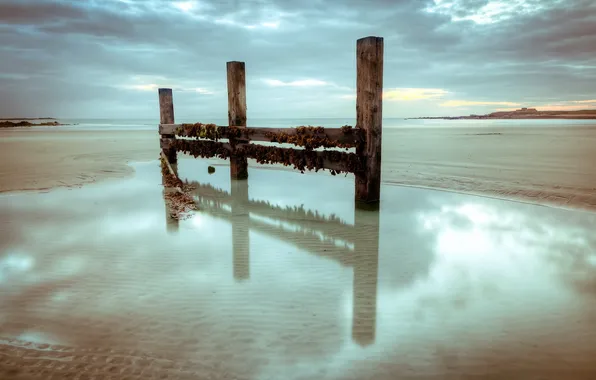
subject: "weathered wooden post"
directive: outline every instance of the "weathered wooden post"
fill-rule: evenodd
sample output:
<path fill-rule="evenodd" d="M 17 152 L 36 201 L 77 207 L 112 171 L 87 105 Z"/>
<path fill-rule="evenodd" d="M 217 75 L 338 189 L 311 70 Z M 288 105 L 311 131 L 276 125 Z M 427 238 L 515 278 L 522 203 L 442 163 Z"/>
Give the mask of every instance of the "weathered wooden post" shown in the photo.
<path fill-rule="evenodd" d="M 228 126 L 247 127 L 246 100 L 245 67 L 245 62 L 232 61 L 226 63 L 227 71 L 228 103 Z M 238 180 L 248 179 L 247 157 L 243 156 L 232 155 L 230 158 L 231 178 Z"/>
<path fill-rule="evenodd" d="M 174 113 L 172 89 L 164 88 L 158 88 L 160 112 L 160 124 L 174 124 Z M 177 163 L 177 153 L 174 145 L 175 135 L 173 134 L 160 134 L 160 146 L 171 165 Z"/>
<path fill-rule="evenodd" d="M 382 103 L 383 81 L 383 58 L 384 46 L 382 37 L 367 37 L 357 40 L 357 98 L 356 102 L 357 126 L 365 130 L 366 143 L 357 149 L 357 154 L 366 158 L 365 170 L 355 174 L 355 199 L 357 205 L 378 206 L 380 198 L 381 167 L 382 131 Z"/>

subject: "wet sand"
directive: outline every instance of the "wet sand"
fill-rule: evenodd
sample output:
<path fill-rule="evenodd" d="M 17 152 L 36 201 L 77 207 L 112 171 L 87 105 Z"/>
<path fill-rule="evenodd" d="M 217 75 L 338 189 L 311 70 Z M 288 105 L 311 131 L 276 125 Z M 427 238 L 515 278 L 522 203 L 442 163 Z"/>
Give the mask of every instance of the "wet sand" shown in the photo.
<path fill-rule="evenodd" d="M 46 190 L 57 187 L 79 187 L 86 184 L 110 178 L 120 178 L 132 175 L 133 170 L 127 163 L 133 161 L 143 161 L 159 159 L 159 141 L 157 133 L 120 131 L 108 132 L 34 130 L 12 129 L 14 130 L 0 130 L 0 192 L 7 192 L 25 190 Z"/>
<path fill-rule="evenodd" d="M 566 127 L 509 127 L 505 126 L 402 129 L 383 131 L 383 183 L 436 188 L 528 202 L 596 211 L 596 149 L 596 125 Z"/>
<path fill-rule="evenodd" d="M 353 209 L 353 181 L 348 177 L 249 168 L 250 180 L 231 183 L 226 167 L 209 176 L 205 160 L 181 159 L 177 168 L 181 176 L 194 182 L 199 211 L 189 220 L 173 220 L 166 209 L 158 161 L 136 165 L 133 178 L 101 182 L 78 189 L 59 189 L 42 194 L 30 193 L 0 195 L 0 364 L 1 379 L 396 379 L 595 379 L 596 371 L 596 214 L 543 207 L 453 193 L 383 185 L 380 213 Z"/>
<path fill-rule="evenodd" d="M 596 210 L 596 131 L 596 127 L 588 125 L 568 127 L 506 127 L 500 126 L 385 129 L 384 134 L 382 180 L 387 184 L 428 187 L 558 206 Z M 103 131 L 1 130 L 0 135 L 0 192 L 23 190 L 37 190 L 61 186 L 74 187 L 104 179 L 131 175 L 132 171 L 126 162 L 157 159 L 159 153 L 157 132 Z M 280 164 L 266 168 L 285 169 Z M 227 162 L 212 160 L 216 164 L 227 165 Z"/>

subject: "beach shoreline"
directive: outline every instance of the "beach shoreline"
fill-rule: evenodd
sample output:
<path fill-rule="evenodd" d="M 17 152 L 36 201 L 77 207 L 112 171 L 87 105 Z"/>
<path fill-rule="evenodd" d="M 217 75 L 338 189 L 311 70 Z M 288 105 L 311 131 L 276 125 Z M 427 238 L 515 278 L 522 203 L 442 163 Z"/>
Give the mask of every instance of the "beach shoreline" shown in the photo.
<path fill-rule="evenodd" d="M 382 183 L 386 185 L 414 187 L 454 192 L 568 209 L 596 211 L 596 174 L 590 164 L 595 159 L 592 147 L 596 145 L 596 131 L 589 127 L 559 128 L 515 128 L 494 126 L 482 128 L 482 133 L 471 134 L 469 128 L 388 129 L 384 131 Z M 0 132 L 0 194 L 36 191 L 44 192 L 59 187 L 74 188 L 104 180 L 130 177 L 135 172 L 130 163 L 159 160 L 159 136 L 157 131 L 115 131 L 49 130 L 4 130 Z M 251 160 L 248 166 L 277 170 L 294 170 L 282 165 L 260 165 Z M 229 163 L 216 159 L 208 159 L 214 166 L 227 167 Z"/>

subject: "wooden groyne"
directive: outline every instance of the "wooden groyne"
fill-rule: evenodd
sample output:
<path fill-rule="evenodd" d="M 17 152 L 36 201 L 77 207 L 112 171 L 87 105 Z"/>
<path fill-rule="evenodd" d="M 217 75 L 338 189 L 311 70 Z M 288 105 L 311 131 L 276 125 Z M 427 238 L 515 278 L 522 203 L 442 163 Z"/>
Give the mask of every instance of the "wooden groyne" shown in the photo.
<path fill-rule="evenodd" d="M 215 157 L 230 160 L 231 176 L 232 180 L 244 180 L 248 178 L 248 158 L 255 159 L 258 163 L 267 164 L 279 163 L 292 166 L 301 171 L 327 169 L 334 175 L 338 173 L 353 173 L 355 177 L 355 199 L 357 204 L 378 205 L 380 198 L 382 129 L 383 53 L 383 37 L 365 37 L 357 41 L 356 48 L 357 70 L 356 127 L 344 126 L 340 128 L 331 128 L 304 126 L 293 128 L 269 128 L 247 127 L 245 62 L 227 62 L 228 111 L 228 126 L 220 126 L 207 123 L 175 124 L 172 89 L 159 88 L 160 122 L 159 129 L 162 152 L 169 163 L 176 164 L 178 151 L 197 157 L 208 158 Z M 271 142 L 281 144 L 292 144 L 301 148 L 288 148 L 260 145 L 253 142 Z M 348 148 L 356 151 L 347 152 Z"/>

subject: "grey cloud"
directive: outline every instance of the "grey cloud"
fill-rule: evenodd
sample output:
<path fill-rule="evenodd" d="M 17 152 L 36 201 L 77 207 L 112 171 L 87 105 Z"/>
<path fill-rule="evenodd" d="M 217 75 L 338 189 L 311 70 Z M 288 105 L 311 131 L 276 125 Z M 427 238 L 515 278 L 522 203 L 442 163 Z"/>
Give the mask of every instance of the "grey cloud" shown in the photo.
<path fill-rule="evenodd" d="M 36 95 L 30 105 L 30 114 L 37 114 L 41 105 L 50 110 L 59 103 L 57 97 L 48 96 L 54 86 L 61 86 L 80 96 L 68 100 L 86 104 L 64 113 L 82 116 L 92 112 L 91 102 L 108 104 L 108 100 L 121 99 L 132 104 L 137 96 L 140 109 L 145 110 L 155 94 L 128 90 L 122 86 L 134 84 L 134 76 L 165 77 L 167 82 L 225 93 L 225 62 L 231 60 L 246 61 L 250 109 L 265 113 L 273 102 L 296 113 L 316 116 L 328 111 L 321 99 L 329 98 L 329 103 L 337 105 L 337 113 L 352 112 L 353 104 L 335 99 L 355 86 L 355 40 L 363 36 L 376 35 L 385 37 L 385 88 L 416 87 L 443 88 L 459 98 L 504 101 L 574 96 L 584 98 L 592 94 L 596 73 L 593 68 L 573 69 L 573 65 L 596 66 L 591 47 L 596 43 L 596 5 L 587 1 L 548 2 L 525 0 L 535 12 L 516 14 L 493 24 L 478 25 L 471 21 L 452 22 L 451 16 L 466 17 L 481 9 L 489 0 L 455 0 L 451 15 L 424 11 L 433 1 L 407 0 L 398 1 L 376 0 L 365 2 L 353 0 L 332 2 L 319 0 L 206 1 L 190 16 L 174 9 L 169 1 L 157 0 L 123 2 L 115 1 L 4 1 L 0 6 L 0 74 L 0 115 L 8 112 L 4 99 L 17 92 Z M 286 81 L 311 78 L 338 85 L 309 88 L 267 87 L 262 78 Z M 183 93 L 179 96 L 184 105 L 201 102 L 200 109 L 225 109 L 217 95 L 198 98 L 198 94 Z M 420 114 L 424 108 L 411 103 L 385 106 L 387 116 L 395 106 L 394 114 L 401 116 L 404 109 Z M 244 26 L 280 20 L 279 28 L 258 27 L 248 30 Z M 435 105 L 434 114 L 449 112 Z M 288 115 L 281 108 L 270 116 Z M 29 77 L 30 81 L 13 79 Z"/>
<path fill-rule="evenodd" d="M 84 17 L 86 13 L 82 8 L 76 7 L 68 3 L 49 1 L 33 1 L 29 0 L 15 1 L 8 0 L 0 4 L 0 23 L 15 24 L 29 24 L 42 23 L 59 18 L 73 18 Z"/>

